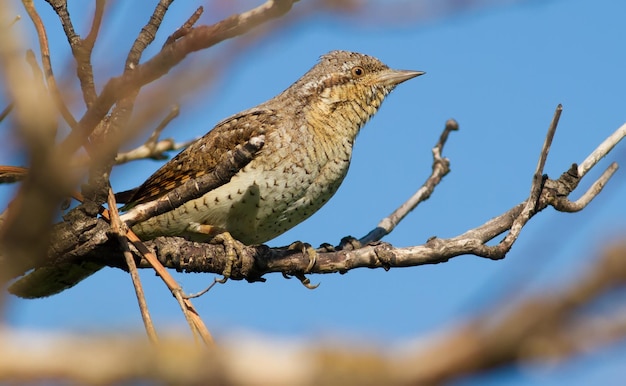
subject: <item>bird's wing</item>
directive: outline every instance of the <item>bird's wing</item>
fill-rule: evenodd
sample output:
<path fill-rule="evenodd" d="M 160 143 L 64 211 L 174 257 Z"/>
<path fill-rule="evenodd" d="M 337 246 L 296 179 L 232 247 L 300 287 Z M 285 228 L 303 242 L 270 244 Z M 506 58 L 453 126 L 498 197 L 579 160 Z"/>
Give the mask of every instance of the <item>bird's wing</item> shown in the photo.
<path fill-rule="evenodd" d="M 210 131 L 192 144 L 159 169 L 140 186 L 132 191 L 132 195 L 128 202 L 131 206 L 156 199 L 191 179 L 197 178 L 212 171 L 219 163 L 225 153 L 239 145 L 243 145 L 253 137 L 264 134 L 269 127 L 277 123 L 277 112 L 269 109 L 251 109 L 232 116 L 219 123 Z"/>

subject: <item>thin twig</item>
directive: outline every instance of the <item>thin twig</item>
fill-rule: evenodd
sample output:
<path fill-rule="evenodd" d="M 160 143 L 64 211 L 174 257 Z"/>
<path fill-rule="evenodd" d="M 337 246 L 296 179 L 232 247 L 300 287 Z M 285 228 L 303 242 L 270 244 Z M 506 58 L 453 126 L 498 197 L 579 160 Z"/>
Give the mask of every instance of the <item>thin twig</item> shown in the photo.
<path fill-rule="evenodd" d="M 166 152 L 179 150 L 185 148 L 195 141 L 195 139 L 183 142 L 176 142 L 171 138 L 166 138 L 155 143 L 147 145 L 143 144 L 138 147 L 127 152 L 119 153 L 115 159 L 115 164 L 119 165 L 130 162 L 143 159 L 152 159 L 159 160 L 168 158 L 165 154 Z"/>
<path fill-rule="evenodd" d="M 603 141 L 583 162 L 579 164 L 578 169 L 578 173 L 581 177 L 587 174 L 588 171 L 593 167 L 605 156 L 612 150 L 614 146 L 622 140 L 626 135 L 626 122 L 616 130 L 616 131 Z"/>
<path fill-rule="evenodd" d="M 441 154 L 450 132 L 459 130 L 458 124 L 454 119 L 449 119 L 446 124 L 438 142 L 432 150 L 433 156 L 433 161 L 432 172 L 424 184 L 413 195 L 391 214 L 380 221 L 376 228 L 360 239 L 359 243 L 363 245 L 380 240 L 386 235 L 393 231 L 398 224 L 420 203 L 428 199 L 433 193 L 435 188 L 441 181 L 443 177 L 449 173 L 450 169 L 450 161 L 446 158 L 442 158 Z"/>
<path fill-rule="evenodd" d="M 9 103 L 1 113 L 0 111 L 0 122 L 1 122 L 9 115 L 12 110 L 14 106 L 14 103 Z"/>
<path fill-rule="evenodd" d="M 196 9 L 196 10 L 183 25 L 167 38 L 166 42 L 164 43 L 164 47 L 170 44 L 184 36 L 189 33 L 194 24 L 198 21 L 204 10 L 205 9 L 201 6 Z"/>
<path fill-rule="evenodd" d="M 564 212 L 577 212 L 585 208 L 591 201 L 594 198 L 600 193 L 606 184 L 619 167 L 617 163 L 613 162 L 609 166 L 603 173 L 577 201 L 571 201 L 566 197 L 561 197 L 553 203 L 553 206 L 556 210 Z"/>
<path fill-rule="evenodd" d="M 77 77 L 80 83 L 84 101 L 88 109 L 97 98 L 93 73 L 93 67 L 91 61 L 91 55 L 101 24 L 106 0 L 96 0 L 96 5 L 92 25 L 88 36 L 83 41 L 75 32 L 73 26 L 67 7 L 67 1 L 50 0 L 46 0 L 51 6 L 58 16 L 71 48 L 76 64 Z"/>
<path fill-rule="evenodd" d="M 562 111 L 562 106 L 560 103 L 556 109 L 541 150 L 536 169 L 533 175 L 529 197 L 526 201 L 523 209 L 513 222 L 507 234 L 501 242 L 497 245 L 492 247 L 483 245 L 481 255 L 496 260 L 504 258 L 519 236 L 522 229 L 537 210 L 539 200 L 544 185 L 543 172 L 545 165 L 558 124 L 559 119 Z"/>
<path fill-rule="evenodd" d="M 185 303 L 189 298 L 184 296 L 184 292 L 180 286 L 171 290 L 174 297 L 183 311 L 183 314 L 186 320 L 196 343 L 199 343 L 201 338 L 201 334 L 194 320 Z"/>
<path fill-rule="evenodd" d="M 130 229 L 126 234 L 127 238 L 134 246 L 155 271 L 175 297 L 177 293 L 183 294 L 181 286 L 175 280 L 167 270 L 163 266 L 157 258 Z M 210 346 L 214 344 L 213 338 L 195 309 L 195 308 L 189 299 L 184 299 L 179 303 L 186 320 L 190 321 L 190 327 L 193 334 L 198 333 L 205 344 Z M 101 214 L 106 220 L 110 221 L 109 211 L 103 208 Z M 75 193 L 75 198 L 80 201 L 84 199 L 79 195 Z"/>
<path fill-rule="evenodd" d="M 20 15 L 16 15 L 14 19 L 9 23 L 7 27 L 11 27 L 17 23 L 17 22 L 21 20 L 21 16 Z"/>
<path fill-rule="evenodd" d="M 170 110 L 167 116 L 162 120 L 148 139 L 145 144 L 149 147 L 152 145 L 156 144 L 159 138 L 161 133 L 170 122 L 174 119 L 179 116 L 180 112 L 180 106 L 176 103 Z"/>
<path fill-rule="evenodd" d="M 131 72 L 109 80 L 93 105 L 87 111 L 79 121 L 79 130 L 71 132 L 69 136 L 64 139 L 62 146 L 64 152 L 73 153 L 84 144 L 85 140 L 100 123 L 113 105 L 121 99 L 133 93 L 142 86 L 155 80 L 162 76 L 186 57 L 189 53 L 208 48 L 222 41 L 244 33 L 270 19 L 280 17 L 291 9 L 294 0 L 270 0 L 255 9 L 261 12 L 248 12 L 242 15 L 234 15 L 211 26 L 200 26 L 195 28 L 187 35 L 169 45 L 167 50 L 161 50 L 157 55 L 138 66 Z"/>
<path fill-rule="evenodd" d="M 56 84 L 50 60 L 50 53 L 48 43 L 48 39 L 45 27 L 35 8 L 33 0 L 22 0 L 23 4 L 35 27 L 38 36 L 40 48 L 42 63 L 46 80 L 50 91 L 53 96 L 57 106 L 61 114 L 70 127 L 74 130 L 77 126 L 77 122 L 67 107 Z"/>
<path fill-rule="evenodd" d="M 201 291 L 197 292 L 198 293 L 188 294 L 184 295 L 184 298 L 190 299 L 200 297 L 205 294 L 213 288 L 216 284 L 221 283 L 220 279 L 214 278 L 214 281 L 206 288 Z"/>
<path fill-rule="evenodd" d="M 111 217 L 110 221 L 112 230 L 122 250 L 135 291 L 140 311 L 149 340 L 154 344 L 158 344 L 158 337 L 150 316 L 149 310 L 145 299 L 145 295 L 143 290 L 135 261 L 129 248 L 128 241 L 125 236 L 125 232 L 122 225 L 117 208 L 113 191 L 109 189 L 108 199 L 109 211 Z"/>
<path fill-rule="evenodd" d="M 168 157 L 163 154 L 167 151 L 176 150 L 187 146 L 191 141 L 179 144 L 175 143 L 173 139 L 167 139 L 159 141 L 159 138 L 161 133 L 169 123 L 179 115 L 180 111 L 179 105 L 175 104 L 170 110 L 168 114 L 159 124 L 148 139 L 144 144 L 130 151 L 122 153 L 118 153 L 115 159 L 115 163 L 119 165 L 133 160 L 151 158 L 151 159 L 160 160 Z"/>
<path fill-rule="evenodd" d="M 94 15 L 91 27 L 89 32 L 87 36 L 83 41 L 83 45 L 91 51 L 93 48 L 98 35 L 102 20 L 104 12 L 104 8 L 106 4 L 106 0 L 96 0 L 96 6 L 94 11 Z"/>
<path fill-rule="evenodd" d="M 162 279 L 168 288 L 176 298 L 187 321 L 190 322 L 190 327 L 193 333 L 198 333 L 205 344 L 209 346 L 215 345 L 210 333 L 189 299 L 183 298 L 182 294 L 184 293 L 181 287 L 163 266 L 158 259 L 142 242 L 133 232 L 129 230 L 127 236 L 131 242 L 138 250 Z"/>

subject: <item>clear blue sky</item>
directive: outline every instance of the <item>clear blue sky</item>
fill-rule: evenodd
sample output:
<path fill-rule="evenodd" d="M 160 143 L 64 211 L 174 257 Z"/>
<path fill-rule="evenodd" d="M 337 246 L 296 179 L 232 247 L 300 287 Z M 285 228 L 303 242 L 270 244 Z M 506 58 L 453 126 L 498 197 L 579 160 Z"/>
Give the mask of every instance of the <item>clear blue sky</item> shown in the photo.
<path fill-rule="evenodd" d="M 450 237 L 476 226 L 525 199 L 543 139 L 557 103 L 563 103 L 564 110 L 545 172 L 555 177 L 586 155 L 626 120 L 624 91 L 626 87 L 626 26 L 626 2 L 604 0 L 502 2 L 457 13 L 420 14 L 420 22 L 393 24 L 362 23 L 320 14 L 269 38 L 239 57 L 218 83 L 220 98 L 208 89 L 193 100 L 182 100 L 182 114 L 164 134 L 182 141 L 203 134 L 222 118 L 275 96 L 310 68 L 322 53 L 338 48 L 374 55 L 392 67 L 427 71 L 426 75 L 401 85 L 387 99 L 377 116 L 364 128 L 357 141 L 350 172 L 336 196 L 312 218 L 268 244 L 276 246 L 300 240 L 316 245 L 324 242 L 337 243 L 343 235 L 363 236 L 416 190 L 431 171 L 431 151 L 447 118 L 458 119 L 462 131 L 452 134 L 445 151 L 453 169 L 429 200 L 421 205 L 385 240 L 399 247 L 424 243 L 429 236 Z M 626 144 L 621 144 L 610 157 L 622 166 L 599 198 L 580 214 L 563 214 L 549 208 L 531 221 L 506 259 L 498 262 L 467 256 L 456 258 L 445 264 L 393 270 L 354 270 L 345 275 L 311 276 L 312 283 L 322 282 L 316 291 L 307 290 L 295 280 L 284 280 L 281 275 L 268 275 L 266 283 L 229 282 L 193 302 L 216 338 L 246 330 L 270 335 L 309 338 L 342 335 L 393 344 L 426 334 L 480 311 L 483 307 L 506 296 L 521 283 L 531 290 L 549 293 L 584 269 L 599 247 L 626 234 Z M 11 326 L 49 330 L 92 331 L 142 331 L 142 326 L 130 280 L 122 270 L 106 269 L 71 290 L 45 300 L 10 300 L 6 315 Z M 561 385 L 617 384 L 626 377 L 626 344 L 621 344 L 607 352 L 580 357 L 570 365 L 550 368 L 509 369 L 459 384 Z M 147 300 L 158 329 L 185 327 L 185 322 L 169 292 L 151 272 L 143 271 Z M 98 42 L 94 59 L 108 67 L 105 74 L 118 74 L 123 62 L 114 60 L 127 52 L 132 42 L 119 33 L 113 38 Z M 135 35 L 152 10 L 123 4 L 104 26 Z M 114 170 L 112 182 L 117 191 L 138 185 L 161 164 L 146 160 Z M 201 2 L 177 2 L 172 7 L 154 48 L 160 47 L 167 35 Z M 211 274 L 176 275 L 187 291 L 196 292 L 213 280 Z M 606 159 L 579 187 L 581 193 L 609 163 Z M 20 164 L 15 152 L 1 150 L 0 163 Z M 53 57 L 56 73 L 71 76 L 73 69 L 62 70 L 67 58 Z M 57 29 L 51 32 L 52 48 L 68 45 Z M 210 6 L 200 22 L 211 23 L 218 17 Z M 44 4 L 37 3 L 45 19 L 58 26 Z M 10 196 L 7 187 L 1 187 L 0 197 L 3 207 Z M 200 64 L 211 54 L 196 54 L 188 59 Z M 9 140 L 6 125 L 0 132 L 2 144 Z M 34 35 L 29 20 L 22 20 L 22 28 Z"/>

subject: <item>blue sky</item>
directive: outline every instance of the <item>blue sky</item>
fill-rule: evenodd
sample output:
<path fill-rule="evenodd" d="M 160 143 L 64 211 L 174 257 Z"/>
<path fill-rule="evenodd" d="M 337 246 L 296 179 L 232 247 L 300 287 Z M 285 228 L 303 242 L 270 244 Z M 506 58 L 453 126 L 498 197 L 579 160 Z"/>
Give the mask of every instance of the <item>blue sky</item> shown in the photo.
<path fill-rule="evenodd" d="M 447 118 L 458 119 L 461 130 L 452 135 L 444 151 L 453 169 L 430 198 L 406 218 L 385 240 L 399 247 L 422 244 L 431 236 L 451 237 L 479 225 L 525 199 L 545 134 L 557 103 L 565 107 L 545 170 L 552 178 L 561 174 L 573 162 L 581 162 L 601 141 L 626 121 L 624 92 L 626 88 L 625 1 L 505 1 L 457 13 L 446 13 L 395 24 L 364 23 L 320 14 L 262 40 L 260 44 L 241 55 L 216 83 L 220 97 L 212 87 L 182 100 L 181 115 L 164 133 L 181 141 L 201 135 L 221 119 L 275 96 L 310 68 L 320 55 L 335 49 L 358 51 L 378 57 L 391 67 L 427 71 L 426 75 L 400 85 L 358 137 L 349 174 L 336 196 L 313 217 L 268 244 L 279 247 L 298 239 L 316 245 L 324 242 L 337 243 L 344 235 L 363 236 L 416 190 L 430 173 L 432 149 Z M 621 144 L 609 158 L 623 165 L 601 195 L 582 213 L 566 214 L 547 209 L 530 222 L 505 260 L 497 262 L 469 256 L 458 257 L 445 264 L 393 270 L 354 270 L 345 275 L 311 276 L 312 283 L 322 282 L 315 292 L 279 275 L 268 275 L 266 283 L 228 282 L 193 302 L 217 338 L 246 330 L 274 336 L 315 338 L 340 335 L 375 340 L 381 344 L 399 344 L 471 316 L 495 301 L 507 298 L 522 285 L 528 291 L 550 293 L 585 269 L 599 247 L 626 234 L 625 176 L 626 144 Z M 15 327 L 51 330 L 94 331 L 141 331 L 142 327 L 130 281 L 123 271 L 106 269 L 70 290 L 48 299 L 24 301 L 11 298 L 6 313 L 8 323 Z M 507 369 L 458 384 L 615 384 L 626 376 L 624 343 L 606 352 L 580 357 L 569 365 L 544 368 Z M 137 31 L 149 15 L 150 9 L 124 4 L 106 21 L 105 27 L 118 28 L 117 34 L 96 44 L 95 61 L 104 64 L 98 82 L 122 70 L 121 58 L 132 44 L 120 31 Z M 172 298 L 154 274 L 143 271 L 147 300 L 158 329 L 184 328 L 185 322 Z M 111 180 L 116 191 L 137 186 L 161 165 L 155 161 L 141 161 L 115 169 Z M 146 52 L 148 58 L 198 4 L 194 2 L 175 2 L 153 49 Z M 188 292 L 199 291 L 214 278 L 208 274 L 176 275 Z M 50 32 L 52 49 L 67 51 L 65 38 L 55 28 Z M 576 198 L 609 163 L 606 159 L 581 183 Z M 53 58 L 56 74 L 72 75 L 63 56 Z M 2 164 L 20 164 L 16 151 L 1 151 Z M 196 66 L 209 61 L 212 53 L 199 53 L 187 59 Z M 11 139 L 6 124 L 0 127 L 0 139 L 5 143 Z M 38 5 L 45 19 L 58 25 L 43 3 Z M 10 195 L 10 189 L 0 187 L 2 210 Z M 200 23 L 215 22 L 216 13 L 206 12 Z M 28 19 L 19 27 L 34 35 Z"/>

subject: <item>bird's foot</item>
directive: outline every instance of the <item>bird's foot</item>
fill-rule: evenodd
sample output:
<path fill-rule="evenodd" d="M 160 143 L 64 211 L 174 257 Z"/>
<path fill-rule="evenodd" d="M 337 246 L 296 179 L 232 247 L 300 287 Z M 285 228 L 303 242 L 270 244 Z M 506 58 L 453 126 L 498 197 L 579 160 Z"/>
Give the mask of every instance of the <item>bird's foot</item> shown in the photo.
<path fill-rule="evenodd" d="M 311 272 L 317 261 L 317 252 L 310 244 L 301 242 L 302 241 L 296 241 L 288 246 L 288 250 L 297 250 L 304 254 L 309 258 L 309 262 L 303 273 L 298 273 L 293 276 L 298 278 L 305 287 L 309 289 L 314 289 L 318 287 L 319 283 L 315 285 L 311 285 L 310 280 L 304 275 Z"/>
<path fill-rule="evenodd" d="M 339 250 L 344 250 L 349 251 L 356 250 L 362 247 L 364 247 L 363 246 L 359 240 L 352 236 L 346 236 L 341 239 L 340 243 L 337 247 L 336 249 Z"/>
<path fill-rule="evenodd" d="M 190 223 L 188 230 L 193 232 L 212 236 L 209 243 L 216 244 L 222 244 L 224 247 L 227 259 L 226 264 L 222 273 L 223 278 L 215 281 L 222 284 L 230 278 L 235 261 L 236 263 L 237 257 L 243 256 L 243 248 L 242 244 L 232 237 L 232 236 L 229 232 L 221 230 L 218 231 L 216 227 L 209 225 L 194 223 Z"/>

